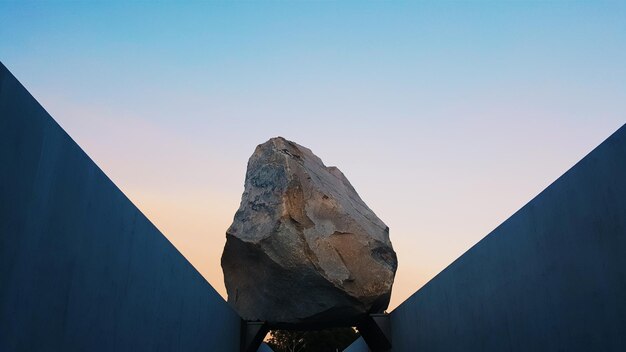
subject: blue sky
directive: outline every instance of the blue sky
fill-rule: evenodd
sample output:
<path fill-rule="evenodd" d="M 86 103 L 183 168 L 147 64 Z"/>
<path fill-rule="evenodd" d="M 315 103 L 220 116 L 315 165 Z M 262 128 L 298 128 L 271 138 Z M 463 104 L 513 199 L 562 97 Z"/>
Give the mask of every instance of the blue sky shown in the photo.
<path fill-rule="evenodd" d="M 0 59 L 69 133 L 220 292 L 224 293 L 219 262 L 224 234 L 237 207 L 243 187 L 245 164 L 256 145 L 278 134 L 309 147 L 327 163 L 341 168 L 367 203 L 388 225 L 401 262 L 391 306 L 398 304 L 534 196 L 626 121 L 626 2 L 575 1 L 403 2 L 263 2 L 56 2 L 0 1 Z"/>

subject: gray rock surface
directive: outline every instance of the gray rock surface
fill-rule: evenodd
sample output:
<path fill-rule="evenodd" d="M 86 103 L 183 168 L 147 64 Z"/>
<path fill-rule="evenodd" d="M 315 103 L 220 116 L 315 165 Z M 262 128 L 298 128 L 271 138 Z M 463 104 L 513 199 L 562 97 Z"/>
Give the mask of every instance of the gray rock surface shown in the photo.
<path fill-rule="evenodd" d="M 227 233 L 227 240 L 222 257 L 222 263 L 229 302 L 245 320 L 265 321 L 275 326 L 317 325 L 322 326 L 351 324 L 367 313 L 381 312 L 387 308 L 397 265 L 396 255 L 389 239 L 389 229 L 366 205 L 340 170 L 335 167 L 328 167 L 308 149 L 278 136 L 258 146 L 249 160 L 241 204 Z"/>

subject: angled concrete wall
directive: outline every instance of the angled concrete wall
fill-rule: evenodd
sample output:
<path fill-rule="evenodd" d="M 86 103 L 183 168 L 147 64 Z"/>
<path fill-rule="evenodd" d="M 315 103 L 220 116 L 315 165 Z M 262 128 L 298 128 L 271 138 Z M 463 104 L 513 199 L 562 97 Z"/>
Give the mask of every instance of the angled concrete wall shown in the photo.
<path fill-rule="evenodd" d="M 265 343 L 262 343 L 259 347 L 257 351 L 258 352 L 273 352 L 273 350 L 270 346 Z"/>
<path fill-rule="evenodd" d="M 343 351 L 345 352 L 368 352 L 370 351 L 366 343 L 362 337 L 360 337 L 357 339 L 350 345 Z"/>
<path fill-rule="evenodd" d="M 196 270 L 124 195 L 56 123 L 4 66 L 0 64 L 0 351 L 238 351 L 240 319 Z"/>
<path fill-rule="evenodd" d="M 462 256 L 391 313 L 394 351 L 626 351 L 626 127 L 622 127 L 598 147 L 545 190 Z M 354 344 L 352 351 L 366 351 L 365 347 Z"/>

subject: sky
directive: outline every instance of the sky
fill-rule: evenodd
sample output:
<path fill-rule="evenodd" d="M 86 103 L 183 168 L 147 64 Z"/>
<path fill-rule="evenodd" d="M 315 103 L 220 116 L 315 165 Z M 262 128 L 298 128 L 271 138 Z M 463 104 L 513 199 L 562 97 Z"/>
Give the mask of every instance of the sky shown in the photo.
<path fill-rule="evenodd" d="M 388 225 L 399 263 L 390 306 L 392 310 L 566 171 L 626 121 L 626 3 L 593 1 L 496 1 L 418 2 L 304 1 L 204 2 L 0 1 L 0 59 L 102 169 L 222 295 L 226 297 L 220 263 L 225 237 L 243 191 L 246 164 L 256 145 L 278 135 L 308 147 L 328 165 L 338 165 L 370 208 Z"/>

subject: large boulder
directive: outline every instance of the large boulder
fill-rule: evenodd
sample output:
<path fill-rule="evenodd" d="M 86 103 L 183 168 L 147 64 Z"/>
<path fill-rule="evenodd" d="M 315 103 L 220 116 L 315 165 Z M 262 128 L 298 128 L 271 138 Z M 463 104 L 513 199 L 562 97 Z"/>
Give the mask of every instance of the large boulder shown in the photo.
<path fill-rule="evenodd" d="M 258 146 L 248 162 L 244 190 L 240 206 L 226 235 L 227 240 L 221 260 L 228 297 L 228 301 L 245 320 L 267 322 L 274 326 L 293 327 L 308 325 L 327 326 L 353 324 L 368 313 L 378 313 L 387 308 L 397 265 L 397 259 L 389 238 L 389 229 L 362 200 L 342 172 L 337 167 L 328 167 L 308 149 L 278 136 Z"/>

